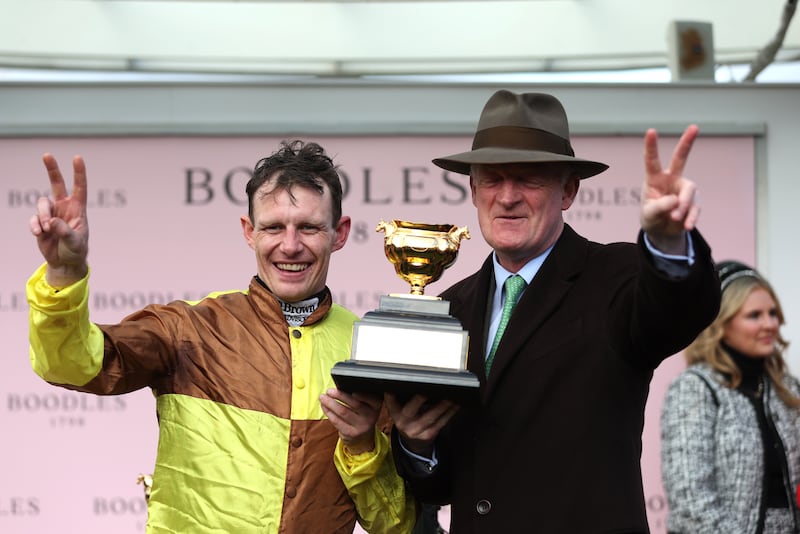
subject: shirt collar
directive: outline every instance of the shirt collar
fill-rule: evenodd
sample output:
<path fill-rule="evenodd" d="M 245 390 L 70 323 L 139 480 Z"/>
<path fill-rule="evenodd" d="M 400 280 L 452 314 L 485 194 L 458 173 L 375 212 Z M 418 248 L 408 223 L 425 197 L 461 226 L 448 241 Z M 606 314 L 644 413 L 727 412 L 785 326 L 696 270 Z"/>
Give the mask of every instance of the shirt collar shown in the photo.
<path fill-rule="evenodd" d="M 528 262 L 516 273 L 511 272 L 501 266 L 497 258 L 496 252 L 493 252 L 492 256 L 496 286 L 501 291 L 507 277 L 517 274 L 523 277 L 529 286 L 533 278 L 537 273 L 541 266 L 552 250 L 555 245 L 555 243 L 538 256 L 532 259 Z"/>

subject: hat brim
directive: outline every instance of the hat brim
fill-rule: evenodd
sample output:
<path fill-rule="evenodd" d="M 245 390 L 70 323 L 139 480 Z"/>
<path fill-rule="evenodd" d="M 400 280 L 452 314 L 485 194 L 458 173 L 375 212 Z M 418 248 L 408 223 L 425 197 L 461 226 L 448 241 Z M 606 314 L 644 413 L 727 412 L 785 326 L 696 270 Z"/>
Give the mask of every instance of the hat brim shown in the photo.
<path fill-rule="evenodd" d="M 524 163 L 563 163 L 571 166 L 581 180 L 604 172 L 609 166 L 603 163 L 542 151 L 524 150 L 489 147 L 485 147 L 470 151 L 431 160 L 435 165 L 446 170 L 466 175 L 470 175 L 470 165 L 475 164 L 501 164 Z"/>

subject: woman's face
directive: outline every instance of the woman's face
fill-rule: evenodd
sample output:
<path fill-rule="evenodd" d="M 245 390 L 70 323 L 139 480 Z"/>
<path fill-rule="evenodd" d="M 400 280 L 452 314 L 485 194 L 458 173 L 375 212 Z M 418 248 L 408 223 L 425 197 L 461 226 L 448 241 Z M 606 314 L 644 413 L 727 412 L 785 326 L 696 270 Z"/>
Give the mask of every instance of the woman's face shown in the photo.
<path fill-rule="evenodd" d="M 723 331 L 723 341 L 732 348 L 749 357 L 756 358 L 766 358 L 774 353 L 780 325 L 776 303 L 768 291 L 762 288 L 756 288 L 749 295 L 739 310 L 725 325 Z"/>

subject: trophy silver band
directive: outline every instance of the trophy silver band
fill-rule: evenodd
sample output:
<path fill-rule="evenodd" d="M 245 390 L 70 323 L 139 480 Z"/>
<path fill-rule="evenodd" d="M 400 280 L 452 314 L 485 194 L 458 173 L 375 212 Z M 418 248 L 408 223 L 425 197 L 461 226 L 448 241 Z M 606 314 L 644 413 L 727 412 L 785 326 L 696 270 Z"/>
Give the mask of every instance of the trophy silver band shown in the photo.
<path fill-rule="evenodd" d="M 380 394 L 391 391 L 403 400 L 419 393 L 433 400 L 447 399 L 462 403 L 476 402 L 479 383 L 478 378 L 466 369 L 469 337 L 458 320 L 450 315 L 450 301 L 424 295 L 425 286 L 441 277 L 443 271 L 455 261 L 461 240 L 470 238 L 467 228 L 450 225 L 426 224 L 394 220 L 379 223 L 376 230 L 385 232 L 384 252 L 400 277 L 412 286 L 409 294 L 382 295 L 378 310 L 367 312 L 362 319 L 354 324 L 351 356 L 349 360 L 337 363 L 330 371 L 338 388 L 344 391 Z"/>

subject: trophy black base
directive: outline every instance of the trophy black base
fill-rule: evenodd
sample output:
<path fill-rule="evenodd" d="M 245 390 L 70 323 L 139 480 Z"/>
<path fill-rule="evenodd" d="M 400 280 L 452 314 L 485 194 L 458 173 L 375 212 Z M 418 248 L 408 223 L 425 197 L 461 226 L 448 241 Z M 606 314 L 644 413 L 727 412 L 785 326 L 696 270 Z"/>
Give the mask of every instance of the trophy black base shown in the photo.
<path fill-rule="evenodd" d="M 479 380 L 473 373 L 466 371 L 433 368 L 408 365 L 388 365 L 347 360 L 335 364 L 331 372 L 334 381 L 339 389 L 348 393 L 359 392 L 381 395 L 385 392 L 394 393 L 402 402 L 418 394 L 426 396 L 430 401 L 449 400 L 464 405 L 477 403 L 479 399 Z"/>

